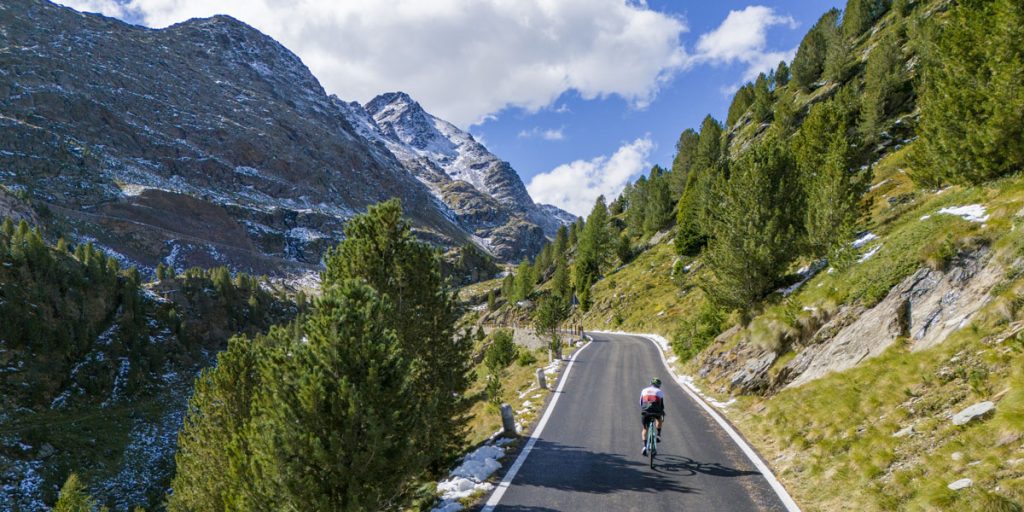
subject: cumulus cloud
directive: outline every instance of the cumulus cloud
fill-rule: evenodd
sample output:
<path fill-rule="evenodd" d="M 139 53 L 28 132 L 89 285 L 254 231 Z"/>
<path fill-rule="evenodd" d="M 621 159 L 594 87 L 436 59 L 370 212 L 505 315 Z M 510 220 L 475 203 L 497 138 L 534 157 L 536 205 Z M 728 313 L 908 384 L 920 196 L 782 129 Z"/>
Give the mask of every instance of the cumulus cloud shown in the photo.
<path fill-rule="evenodd" d="M 701 35 L 696 45 L 694 54 L 690 58 L 690 65 L 705 63 L 718 64 L 731 64 L 737 62 L 744 63 L 747 67 L 742 81 L 748 81 L 754 78 L 761 72 L 766 72 L 775 68 L 781 60 L 790 61 L 795 53 L 795 48 L 784 51 L 771 51 L 767 49 L 767 32 L 770 27 L 781 25 L 794 29 L 799 25 L 792 17 L 777 14 L 774 9 L 764 6 L 749 6 L 742 10 L 732 10 L 725 19 L 715 30 Z"/>
<path fill-rule="evenodd" d="M 549 106 L 563 93 L 574 89 L 585 99 L 618 95 L 640 108 L 650 102 L 668 79 L 687 61 L 680 39 L 687 27 L 681 19 L 626 0 L 430 0 L 398 0 L 390 2 L 318 0 L 219 0 L 57 0 L 76 9 L 98 12 L 158 28 L 191 18 L 228 13 L 270 35 L 300 56 L 331 93 L 365 102 L 383 91 L 404 90 L 420 101 L 428 110 L 464 128 L 481 120 L 512 105 L 532 112 Z"/>
<path fill-rule="evenodd" d="M 561 165 L 546 173 L 539 174 L 533 177 L 527 187 L 530 194 L 537 202 L 554 205 L 579 216 L 587 216 L 598 196 L 604 195 L 609 201 L 619 195 L 627 183 L 647 170 L 650 166 L 649 157 L 655 146 L 649 137 L 643 137 L 622 146 L 612 156 L 602 156 L 589 160 L 578 160 Z"/>
<path fill-rule="evenodd" d="M 541 138 L 548 141 L 559 141 L 564 140 L 564 128 L 554 129 L 542 129 L 538 127 L 535 127 L 530 130 L 522 130 L 517 134 L 518 138 L 523 138 L 527 139 L 532 138 Z"/>

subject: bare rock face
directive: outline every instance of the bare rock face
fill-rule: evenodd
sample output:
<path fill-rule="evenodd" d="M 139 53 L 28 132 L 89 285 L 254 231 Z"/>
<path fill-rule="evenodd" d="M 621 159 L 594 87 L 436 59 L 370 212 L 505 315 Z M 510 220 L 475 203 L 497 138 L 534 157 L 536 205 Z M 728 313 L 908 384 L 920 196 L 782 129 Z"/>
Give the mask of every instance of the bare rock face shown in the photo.
<path fill-rule="evenodd" d="M 865 359 L 879 355 L 901 336 L 909 338 L 912 350 L 920 350 L 935 346 L 956 330 L 964 326 L 985 303 L 989 291 L 1003 275 L 1000 266 L 990 261 L 988 250 L 981 250 L 958 257 L 947 271 L 923 268 L 892 289 L 885 299 L 875 306 L 856 315 L 854 320 L 838 330 L 831 324 L 851 321 L 851 315 L 839 314 L 820 330 L 836 333 L 827 337 L 816 337 L 820 343 L 810 345 L 789 362 L 780 374 L 792 379 L 789 386 L 798 386 L 832 372 L 851 368 Z"/>
<path fill-rule="evenodd" d="M 536 208 L 518 178 L 505 162 L 479 160 L 487 151 L 468 135 L 420 110 L 388 123 L 388 138 L 411 150 L 398 156 L 354 121 L 342 102 L 328 95 L 300 59 L 271 38 L 228 16 L 195 19 L 155 31 L 98 15 L 84 14 L 41 0 L 5 0 L 0 7 L 0 184 L 23 190 L 37 208 L 47 207 L 72 238 L 91 241 L 133 264 L 151 268 L 161 261 L 177 267 L 218 264 L 256 273 L 291 274 L 317 268 L 326 249 L 341 240 L 345 221 L 371 204 L 398 196 L 421 238 L 447 248 L 476 241 L 486 247 L 490 236 L 499 257 L 511 259 L 534 254 L 539 247 L 538 233 L 550 227 L 533 219 Z M 503 229 L 513 222 L 537 224 L 542 230 Z M 451 185 L 461 179 L 475 192 Z M 434 130 L 416 131 L 430 121 Z"/>
<path fill-rule="evenodd" d="M 490 253 L 505 261 L 517 261 L 537 253 L 547 238 L 553 238 L 559 227 L 575 220 L 574 216 L 553 206 L 535 204 L 530 197 L 523 182 L 509 164 L 491 153 L 470 134 L 426 112 L 420 104 L 401 91 L 378 96 L 364 106 L 356 103 L 340 103 L 352 125 L 366 138 L 386 147 L 451 211 L 461 226 L 471 233 Z"/>

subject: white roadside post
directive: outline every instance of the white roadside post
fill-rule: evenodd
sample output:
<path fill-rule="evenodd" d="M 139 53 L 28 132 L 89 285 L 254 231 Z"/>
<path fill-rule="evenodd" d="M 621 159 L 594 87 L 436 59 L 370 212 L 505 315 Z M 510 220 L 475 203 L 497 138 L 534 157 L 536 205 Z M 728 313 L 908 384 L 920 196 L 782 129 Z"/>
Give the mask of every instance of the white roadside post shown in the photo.
<path fill-rule="evenodd" d="M 505 403 L 500 406 L 500 410 L 502 419 L 503 429 L 505 435 L 511 437 L 515 436 L 517 433 L 512 407 L 511 405 Z"/>

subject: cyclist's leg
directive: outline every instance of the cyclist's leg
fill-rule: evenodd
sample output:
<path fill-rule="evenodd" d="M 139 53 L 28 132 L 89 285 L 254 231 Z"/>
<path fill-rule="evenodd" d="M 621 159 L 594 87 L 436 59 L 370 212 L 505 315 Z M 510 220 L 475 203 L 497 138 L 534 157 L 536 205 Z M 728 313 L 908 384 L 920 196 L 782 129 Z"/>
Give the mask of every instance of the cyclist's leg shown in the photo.
<path fill-rule="evenodd" d="M 641 415 L 642 429 L 642 441 L 646 446 L 648 427 L 648 419 L 647 415 L 642 413 Z"/>

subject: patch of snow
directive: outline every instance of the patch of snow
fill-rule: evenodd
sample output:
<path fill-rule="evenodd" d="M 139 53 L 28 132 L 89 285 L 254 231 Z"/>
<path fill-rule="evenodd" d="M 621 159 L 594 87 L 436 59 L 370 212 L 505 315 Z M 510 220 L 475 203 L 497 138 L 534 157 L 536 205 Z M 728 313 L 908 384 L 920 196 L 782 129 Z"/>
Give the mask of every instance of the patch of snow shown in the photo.
<path fill-rule="evenodd" d="M 958 216 L 970 222 L 983 223 L 987 221 L 989 217 L 984 206 L 977 204 L 973 204 L 969 205 L 956 207 L 949 207 L 943 208 L 938 211 L 938 214 L 946 214 Z"/>
<path fill-rule="evenodd" d="M 860 257 L 857 262 L 864 262 L 868 260 L 874 256 L 881 248 L 883 244 L 879 244 L 871 249 Z"/>
<path fill-rule="evenodd" d="M 799 280 L 795 283 L 787 287 L 781 288 L 778 291 L 785 297 L 790 295 L 796 291 L 819 272 L 826 267 L 828 262 L 825 258 L 812 263 L 811 265 L 801 268 L 798 272 Z"/>
<path fill-rule="evenodd" d="M 861 248 L 870 242 L 878 238 L 878 236 L 870 232 L 866 232 L 857 239 L 852 242 L 851 245 L 854 249 L 859 249 Z"/>
<path fill-rule="evenodd" d="M 922 221 L 932 218 L 931 217 L 931 215 L 927 214 L 920 217 L 921 222 Z"/>
<path fill-rule="evenodd" d="M 478 492 L 488 492 L 495 486 L 485 481 L 502 466 L 499 460 L 504 454 L 505 450 L 502 444 L 496 443 L 482 446 L 464 457 L 460 465 L 451 472 L 448 479 L 438 483 L 437 490 L 441 495 L 442 501 L 433 511 L 450 512 L 462 510 L 462 505 L 457 501 Z"/>

